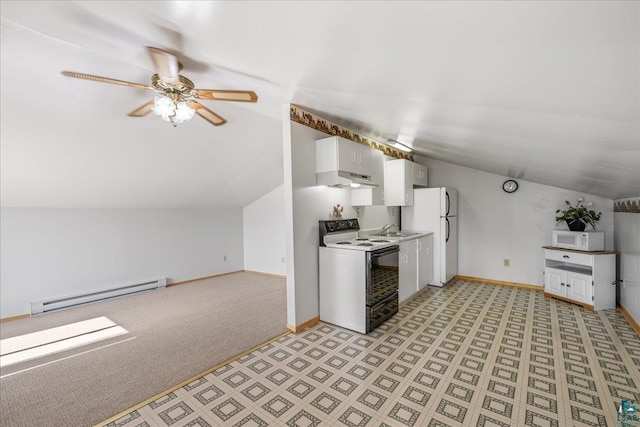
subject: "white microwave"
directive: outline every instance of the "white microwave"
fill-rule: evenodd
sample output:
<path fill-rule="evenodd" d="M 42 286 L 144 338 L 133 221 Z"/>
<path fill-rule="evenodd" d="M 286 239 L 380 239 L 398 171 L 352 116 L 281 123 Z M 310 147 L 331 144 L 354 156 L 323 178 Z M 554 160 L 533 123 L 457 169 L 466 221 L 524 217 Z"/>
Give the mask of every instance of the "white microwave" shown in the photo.
<path fill-rule="evenodd" d="M 600 251 L 604 250 L 604 232 L 596 231 L 582 231 L 552 230 L 552 246 L 562 248 L 584 251 Z"/>

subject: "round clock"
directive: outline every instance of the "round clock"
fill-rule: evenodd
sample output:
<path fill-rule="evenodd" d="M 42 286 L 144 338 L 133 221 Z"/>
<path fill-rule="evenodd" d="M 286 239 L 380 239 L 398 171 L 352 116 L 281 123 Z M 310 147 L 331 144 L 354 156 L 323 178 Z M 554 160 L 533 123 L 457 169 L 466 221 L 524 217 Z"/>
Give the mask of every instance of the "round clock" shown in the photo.
<path fill-rule="evenodd" d="M 518 183 L 514 180 L 506 180 L 503 184 L 503 190 L 508 193 L 512 193 L 516 191 L 518 188 Z"/>

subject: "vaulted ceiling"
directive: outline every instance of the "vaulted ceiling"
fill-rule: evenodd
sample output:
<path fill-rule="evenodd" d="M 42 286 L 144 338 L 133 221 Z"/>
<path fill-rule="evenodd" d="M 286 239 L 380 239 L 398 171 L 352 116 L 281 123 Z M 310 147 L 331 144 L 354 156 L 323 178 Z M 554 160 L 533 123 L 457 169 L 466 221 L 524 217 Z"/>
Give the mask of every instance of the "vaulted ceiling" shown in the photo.
<path fill-rule="evenodd" d="M 380 141 L 395 139 L 413 147 L 416 153 L 465 166 L 614 199 L 640 195 L 640 11 L 639 2 L 383 2 L 134 2 L 17 2 L 1 2 L 0 198 L 3 206 L 30 206 L 100 208 L 133 207 L 243 206 L 282 183 L 282 106 L 292 102 Z M 148 84 L 154 70 L 144 46 L 152 46 L 176 52 L 184 66 L 182 73 L 200 88 L 254 90 L 260 96 L 257 104 L 202 101 L 229 122 L 216 128 L 198 117 L 175 128 L 153 114 L 137 119 L 126 115 L 153 97 L 152 92 L 61 76 L 62 69 Z"/>

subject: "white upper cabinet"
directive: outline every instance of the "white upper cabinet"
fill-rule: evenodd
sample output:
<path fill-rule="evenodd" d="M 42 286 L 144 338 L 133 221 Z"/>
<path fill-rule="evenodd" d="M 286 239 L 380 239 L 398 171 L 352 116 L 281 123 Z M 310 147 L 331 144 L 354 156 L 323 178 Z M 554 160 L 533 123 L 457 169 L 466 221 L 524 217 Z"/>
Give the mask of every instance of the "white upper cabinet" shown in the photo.
<path fill-rule="evenodd" d="M 427 187 L 427 167 L 423 165 L 415 163 L 412 163 L 413 175 L 413 185 L 416 186 Z"/>
<path fill-rule="evenodd" d="M 385 161 L 384 178 L 385 206 L 409 206 L 413 205 L 413 186 L 427 186 L 427 167 L 404 159 Z"/>
<path fill-rule="evenodd" d="M 361 206 L 384 205 L 384 165 L 385 161 L 383 152 L 375 149 L 371 149 L 371 181 L 378 186 L 374 188 L 360 188 L 352 189 L 351 194 L 351 206 Z"/>
<path fill-rule="evenodd" d="M 341 137 L 333 136 L 316 141 L 316 173 L 335 171 L 343 171 L 370 176 L 371 174 L 371 154 L 373 150 L 371 147 L 351 141 Z"/>

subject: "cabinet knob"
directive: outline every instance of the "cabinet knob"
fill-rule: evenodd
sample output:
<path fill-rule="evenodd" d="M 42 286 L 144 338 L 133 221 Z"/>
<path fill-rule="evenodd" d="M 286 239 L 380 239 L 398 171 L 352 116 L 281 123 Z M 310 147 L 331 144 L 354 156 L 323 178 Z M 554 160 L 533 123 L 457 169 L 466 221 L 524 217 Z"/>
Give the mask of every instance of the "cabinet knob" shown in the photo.
<path fill-rule="evenodd" d="M 561 283 L 561 286 L 565 286 L 565 284 L 563 283 Z"/>
<path fill-rule="evenodd" d="M 567 287 L 570 287 L 570 284 L 566 284 Z"/>
<path fill-rule="evenodd" d="M 563 255 L 563 258 L 568 259 L 571 257 L 568 255 Z"/>

